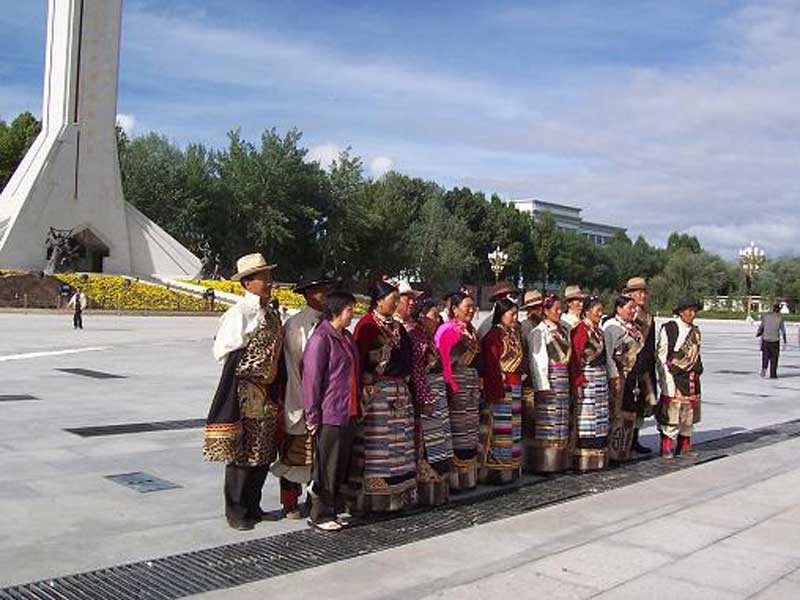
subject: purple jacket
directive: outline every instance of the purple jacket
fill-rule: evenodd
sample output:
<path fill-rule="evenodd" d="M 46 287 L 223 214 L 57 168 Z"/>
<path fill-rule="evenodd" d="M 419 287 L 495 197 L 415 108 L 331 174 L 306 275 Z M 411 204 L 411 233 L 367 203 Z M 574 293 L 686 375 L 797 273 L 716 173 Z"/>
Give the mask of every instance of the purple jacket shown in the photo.
<path fill-rule="evenodd" d="M 358 353 L 351 334 L 345 330 L 340 336 L 327 320 L 323 320 L 313 333 L 306 346 L 301 361 L 301 366 L 303 401 L 307 423 L 312 425 L 321 424 L 339 426 L 348 422 L 351 417 L 351 408 L 357 407 L 360 395 Z"/>

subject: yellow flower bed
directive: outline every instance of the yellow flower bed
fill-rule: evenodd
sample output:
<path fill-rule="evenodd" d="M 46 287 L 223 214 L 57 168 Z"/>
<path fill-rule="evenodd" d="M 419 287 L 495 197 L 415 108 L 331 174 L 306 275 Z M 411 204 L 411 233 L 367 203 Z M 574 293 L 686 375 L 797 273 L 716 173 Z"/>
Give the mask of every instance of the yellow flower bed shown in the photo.
<path fill-rule="evenodd" d="M 203 312 L 207 311 L 206 302 L 201 298 L 185 293 L 159 286 L 139 282 L 120 276 L 92 274 L 56 274 L 52 276 L 74 288 L 80 287 L 90 300 L 90 306 L 106 309 L 129 310 L 179 311 Z M 223 311 L 228 307 L 221 303 L 215 303 L 215 311 Z"/>

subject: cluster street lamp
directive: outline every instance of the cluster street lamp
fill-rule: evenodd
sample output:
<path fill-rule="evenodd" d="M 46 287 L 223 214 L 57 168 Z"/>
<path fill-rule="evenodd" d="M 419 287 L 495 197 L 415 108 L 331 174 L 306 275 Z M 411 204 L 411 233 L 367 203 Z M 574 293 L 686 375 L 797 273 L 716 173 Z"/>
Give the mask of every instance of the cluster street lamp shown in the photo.
<path fill-rule="evenodd" d="M 492 270 L 495 276 L 496 284 L 499 279 L 500 275 L 508 262 L 508 254 L 500 250 L 499 244 L 494 251 L 490 252 L 487 256 Z"/>
<path fill-rule="evenodd" d="M 739 250 L 739 259 L 745 274 L 745 278 L 747 299 L 747 319 L 750 320 L 751 316 L 751 287 L 753 278 L 763 265 L 766 259 L 764 250 L 757 246 L 751 241 L 749 245 Z"/>

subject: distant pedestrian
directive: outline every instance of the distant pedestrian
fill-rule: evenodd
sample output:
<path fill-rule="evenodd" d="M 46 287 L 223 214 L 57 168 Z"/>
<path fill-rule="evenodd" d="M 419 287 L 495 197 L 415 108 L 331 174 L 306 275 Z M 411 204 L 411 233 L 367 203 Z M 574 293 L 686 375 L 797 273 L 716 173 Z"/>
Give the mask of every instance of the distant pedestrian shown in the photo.
<path fill-rule="evenodd" d="M 761 377 L 765 377 L 768 366 L 770 373 L 770 378 L 774 379 L 777 378 L 777 369 L 780 351 L 780 338 L 782 334 L 784 345 L 786 345 L 787 339 L 785 324 L 781 315 L 781 304 L 777 303 L 772 306 L 772 311 L 763 315 L 756 336 L 762 339 L 761 345 L 762 361 Z"/>
<path fill-rule="evenodd" d="M 75 293 L 68 302 L 68 307 L 73 309 L 73 329 L 83 329 L 83 322 L 82 317 L 83 311 L 88 307 L 88 301 L 86 296 L 81 289 L 77 289 Z"/>

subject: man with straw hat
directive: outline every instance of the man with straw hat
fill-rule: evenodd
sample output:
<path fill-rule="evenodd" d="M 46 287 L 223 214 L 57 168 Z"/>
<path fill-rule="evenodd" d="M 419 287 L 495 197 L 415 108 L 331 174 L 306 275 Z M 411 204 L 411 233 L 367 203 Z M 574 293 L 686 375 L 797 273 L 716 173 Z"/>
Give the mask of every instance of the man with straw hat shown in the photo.
<path fill-rule="evenodd" d="M 250 530 L 264 517 L 260 506 L 262 490 L 270 465 L 276 459 L 278 402 L 277 383 L 283 338 L 280 316 L 271 304 L 272 272 L 276 265 L 268 264 L 260 252 L 241 257 L 237 262 L 237 271 L 232 280 L 239 281 L 246 291 L 244 298 L 228 310 L 221 318 L 213 349 L 214 356 L 223 366 L 221 377 L 209 413 L 205 428 L 204 453 L 206 460 L 226 463 L 224 491 L 226 519 L 233 529 Z"/>
<path fill-rule="evenodd" d="M 490 300 L 493 304 L 504 297 L 516 302 L 521 291 L 508 281 L 502 281 L 497 283 L 490 297 Z M 477 335 L 479 342 L 493 327 L 491 313 L 480 325 L 477 331 Z"/>
<path fill-rule="evenodd" d="M 566 312 L 562 316 L 562 321 L 569 331 L 581 321 L 581 314 L 584 300 L 586 296 L 578 285 L 570 285 L 566 287 L 564 294 L 564 302 L 567 308 Z"/>

